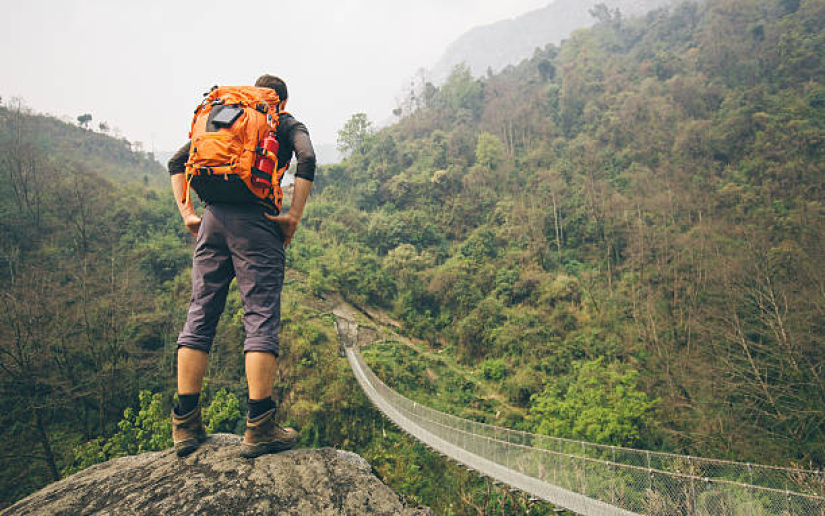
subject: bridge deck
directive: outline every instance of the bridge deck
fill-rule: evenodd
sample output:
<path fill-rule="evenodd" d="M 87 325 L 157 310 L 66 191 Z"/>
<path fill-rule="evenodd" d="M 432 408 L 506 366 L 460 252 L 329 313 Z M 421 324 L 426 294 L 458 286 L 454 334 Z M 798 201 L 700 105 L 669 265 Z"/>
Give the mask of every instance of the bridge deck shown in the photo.
<path fill-rule="evenodd" d="M 506 467 L 468 451 L 430 432 L 402 411 L 397 409 L 381 396 L 366 372 L 362 357 L 352 348 L 347 348 L 347 358 L 363 390 L 380 411 L 402 429 L 433 449 L 487 476 L 498 480 L 541 499 L 555 504 L 586 516 L 637 516 L 639 514 L 625 510 L 542 481 Z"/>

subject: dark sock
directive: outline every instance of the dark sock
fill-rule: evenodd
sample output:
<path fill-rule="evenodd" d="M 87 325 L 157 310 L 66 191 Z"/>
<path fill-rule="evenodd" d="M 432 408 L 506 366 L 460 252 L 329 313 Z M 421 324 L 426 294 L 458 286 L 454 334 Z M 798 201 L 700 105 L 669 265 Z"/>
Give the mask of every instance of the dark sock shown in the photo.
<path fill-rule="evenodd" d="M 199 392 L 194 394 L 178 394 L 179 401 L 178 405 L 175 407 L 175 411 L 178 416 L 182 416 L 190 413 L 198 405 L 199 397 Z"/>
<path fill-rule="evenodd" d="M 274 400 L 270 397 L 262 399 L 248 399 L 249 415 L 249 419 L 254 419 L 276 407 Z"/>

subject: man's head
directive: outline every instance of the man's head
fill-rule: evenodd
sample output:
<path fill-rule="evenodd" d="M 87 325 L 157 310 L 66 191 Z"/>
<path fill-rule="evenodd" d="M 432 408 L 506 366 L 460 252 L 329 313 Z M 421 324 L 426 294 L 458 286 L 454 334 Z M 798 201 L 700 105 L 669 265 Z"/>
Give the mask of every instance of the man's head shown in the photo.
<path fill-rule="evenodd" d="M 261 76 L 256 80 L 255 85 L 257 87 L 263 87 L 272 89 L 276 91 L 282 103 L 285 103 L 288 98 L 288 91 L 285 82 L 279 77 L 267 74 Z"/>

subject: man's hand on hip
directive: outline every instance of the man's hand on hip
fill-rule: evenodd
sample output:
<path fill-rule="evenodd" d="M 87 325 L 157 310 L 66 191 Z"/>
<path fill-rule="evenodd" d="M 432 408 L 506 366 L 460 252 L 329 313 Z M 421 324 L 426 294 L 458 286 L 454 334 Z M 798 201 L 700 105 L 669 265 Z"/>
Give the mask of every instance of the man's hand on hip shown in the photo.
<path fill-rule="evenodd" d="M 195 236 L 197 236 L 201 223 L 201 218 L 193 213 L 184 217 L 184 222 L 187 228 Z"/>
<path fill-rule="evenodd" d="M 187 183 L 185 175 L 181 173 L 177 173 L 170 176 L 174 196 L 180 213 L 186 227 L 193 235 L 197 236 L 201 222 L 201 218 L 195 212 L 191 197 L 185 194 L 189 187 Z M 186 202 L 182 202 L 184 197 L 186 197 Z"/>
<path fill-rule="evenodd" d="M 273 216 L 265 213 L 266 218 L 277 223 L 280 227 L 284 236 L 284 247 L 288 246 L 297 229 L 304 210 L 304 207 L 313 182 L 301 177 L 296 177 L 294 187 L 293 199 L 288 212 L 277 216 Z"/>
<path fill-rule="evenodd" d="M 264 216 L 271 221 L 275 222 L 279 225 L 284 236 L 284 247 L 288 246 L 299 225 L 299 219 L 288 212 L 287 213 L 276 216 L 271 215 L 264 212 Z"/>

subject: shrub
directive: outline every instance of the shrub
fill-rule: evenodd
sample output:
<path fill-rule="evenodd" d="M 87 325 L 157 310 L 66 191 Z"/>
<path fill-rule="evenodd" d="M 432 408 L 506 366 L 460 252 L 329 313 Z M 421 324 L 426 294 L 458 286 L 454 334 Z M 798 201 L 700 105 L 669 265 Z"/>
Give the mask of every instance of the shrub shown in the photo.
<path fill-rule="evenodd" d="M 484 377 L 489 380 L 498 381 L 502 380 L 506 375 L 507 371 L 505 362 L 500 359 L 488 359 L 481 363 L 481 371 Z"/>
<path fill-rule="evenodd" d="M 136 412 L 131 406 L 125 409 L 123 418 L 118 424 L 118 431 L 109 438 L 98 438 L 78 446 L 72 452 L 72 461 L 61 472 L 65 476 L 75 473 L 92 465 L 119 457 L 169 448 L 173 443 L 170 413 L 163 405 L 161 393 L 152 393 L 146 389 L 139 392 L 139 408 Z M 221 390 L 215 396 L 211 403 L 203 412 L 204 422 L 207 432 L 231 432 L 240 418 L 239 402 L 235 394 Z"/>
<path fill-rule="evenodd" d="M 573 366 L 573 375 L 568 385 L 551 384 L 542 392 L 533 396 L 530 410 L 536 432 L 561 437 L 582 439 L 597 443 L 617 445 L 638 445 L 645 429 L 653 423 L 654 409 L 658 402 L 649 399 L 645 393 L 637 389 L 638 371 L 618 363 L 605 364 L 602 356 L 597 360 L 576 362 Z"/>

